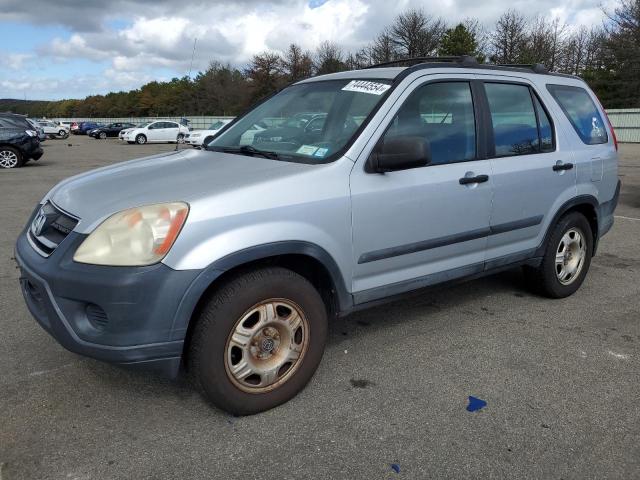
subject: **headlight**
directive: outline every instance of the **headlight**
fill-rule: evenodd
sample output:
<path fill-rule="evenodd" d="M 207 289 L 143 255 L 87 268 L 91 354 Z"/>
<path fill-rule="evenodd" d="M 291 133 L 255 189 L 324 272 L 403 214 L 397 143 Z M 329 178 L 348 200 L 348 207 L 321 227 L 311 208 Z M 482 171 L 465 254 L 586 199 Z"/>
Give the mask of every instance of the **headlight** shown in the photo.
<path fill-rule="evenodd" d="M 194 133 L 190 135 L 190 137 L 195 138 L 199 137 L 202 135 L 199 133 Z"/>
<path fill-rule="evenodd" d="M 97 227 L 81 245 L 77 250 L 73 258 L 76 262 L 100 265 L 123 266 L 139 266 L 157 263 L 168 253 L 186 220 L 189 210 L 188 204 L 181 202 L 150 205 L 127 210 L 114 214 Z"/>

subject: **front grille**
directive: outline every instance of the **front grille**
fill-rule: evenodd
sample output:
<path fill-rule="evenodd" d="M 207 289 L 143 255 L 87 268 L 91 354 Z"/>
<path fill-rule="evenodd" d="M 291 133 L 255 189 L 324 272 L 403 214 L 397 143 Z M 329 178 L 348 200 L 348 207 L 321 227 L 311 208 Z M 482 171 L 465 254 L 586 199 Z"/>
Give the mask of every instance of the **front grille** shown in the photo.
<path fill-rule="evenodd" d="M 33 220 L 28 232 L 28 237 L 33 247 L 43 256 L 49 256 L 77 225 L 79 220 L 62 211 L 50 202 L 46 202 L 40 209 L 38 213 Z"/>

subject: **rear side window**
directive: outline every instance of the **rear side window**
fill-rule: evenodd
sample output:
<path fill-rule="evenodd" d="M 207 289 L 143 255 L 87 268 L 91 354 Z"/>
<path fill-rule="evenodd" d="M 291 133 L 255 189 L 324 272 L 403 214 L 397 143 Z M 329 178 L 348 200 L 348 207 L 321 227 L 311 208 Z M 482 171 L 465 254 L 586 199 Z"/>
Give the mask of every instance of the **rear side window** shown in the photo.
<path fill-rule="evenodd" d="M 495 153 L 497 157 L 542 153 L 554 150 L 553 129 L 549 117 L 537 98 L 526 85 L 503 83 L 485 83 L 485 89 L 490 109 L 494 135 Z"/>
<path fill-rule="evenodd" d="M 470 85 L 466 82 L 442 82 L 440 83 L 430 83 L 417 88 L 407 99 L 394 118 L 385 134 L 385 138 L 397 136 L 419 136 L 428 140 L 431 154 L 431 165 L 437 165 L 472 160 L 476 158 L 476 142 L 474 109 Z"/>
<path fill-rule="evenodd" d="M 547 88 L 554 98 L 558 103 L 569 120 L 576 132 L 584 143 L 590 145 L 608 143 L 608 137 L 604 122 L 593 101 L 588 93 L 585 89 L 579 87 L 562 85 L 547 85 Z"/>

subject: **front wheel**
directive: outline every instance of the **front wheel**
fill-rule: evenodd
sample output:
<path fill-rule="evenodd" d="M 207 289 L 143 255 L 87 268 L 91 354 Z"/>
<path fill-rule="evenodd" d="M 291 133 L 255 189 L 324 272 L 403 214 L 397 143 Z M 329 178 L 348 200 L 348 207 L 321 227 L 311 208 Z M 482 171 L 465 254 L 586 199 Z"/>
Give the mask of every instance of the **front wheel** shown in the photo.
<path fill-rule="evenodd" d="M 135 141 L 137 144 L 142 145 L 146 143 L 147 141 L 146 135 L 140 134 L 136 136 Z"/>
<path fill-rule="evenodd" d="M 68 137 L 68 132 L 64 130 L 60 130 L 58 133 L 58 136 L 63 139 Z"/>
<path fill-rule="evenodd" d="M 593 249 L 593 235 L 591 227 L 585 216 L 578 212 L 571 212 L 560 219 L 554 227 L 547 243 L 541 264 L 537 268 L 526 267 L 525 272 L 528 281 L 533 288 L 544 295 L 553 298 L 564 298 L 576 292 L 584 281 L 590 265 Z"/>
<path fill-rule="evenodd" d="M 234 278 L 228 282 L 213 295 L 203 309 L 195 327 L 190 344 L 188 358 L 189 372 L 192 379 L 210 401 L 220 408 L 233 414 L 243 415 L 254 414 L 274 407 L 291 399 L 307 384 L 320 363 L 327 335 L 327 313 L 321 296 L 309 281 L 291 270 L 275 267 L 256 270 Z"/>
<path fill-rule="evenodd" d="M 101 139 L 105 139 L 107 138 L 107 134 L 104 132 L 100 132 L 99 137 Z"/>

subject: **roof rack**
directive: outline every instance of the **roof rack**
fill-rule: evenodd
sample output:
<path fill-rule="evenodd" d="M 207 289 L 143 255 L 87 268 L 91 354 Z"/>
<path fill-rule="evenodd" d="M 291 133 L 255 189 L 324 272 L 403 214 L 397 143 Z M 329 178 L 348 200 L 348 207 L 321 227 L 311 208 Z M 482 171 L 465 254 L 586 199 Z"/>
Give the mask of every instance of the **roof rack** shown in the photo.
<path fill-rule="evenodd" d="M 473 67 L 478 65 L 478 61 L 475 57 L 467 55 L 460 56 L 441 56 L 419 57 L 405 58 L 387 62 L 380 63 L 365 67 L 363 69 L 377 68 L 395 66 L 411 66 L 423 63 L 439 63 L 443 62 L 448 63 L 456 63 L 465 66 Z"/>
<path fill-rule="evenodd" d="M 540 63 L 534 63 L 532 64 L 496 64 L 499 66 L 512 68 L 516 68 L 531 69 L 534 73 L 545 74 L 550 73 L 546 66 Z"/>

